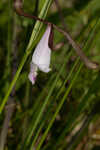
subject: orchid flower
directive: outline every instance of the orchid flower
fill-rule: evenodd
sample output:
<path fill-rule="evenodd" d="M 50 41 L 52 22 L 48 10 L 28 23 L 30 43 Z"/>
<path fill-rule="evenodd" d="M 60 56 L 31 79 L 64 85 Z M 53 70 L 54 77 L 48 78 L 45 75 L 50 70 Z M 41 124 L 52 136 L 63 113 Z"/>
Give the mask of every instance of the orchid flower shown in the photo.
<path fill-rule="evenodd" d="M 49 39 L 51 31 L 51 27 L 52 26 L 48 25 L 46 30 L 40 41 L 35 49 L 34 54 L 33 52 L 32 60 L 30 66 L 30 72 L 28 76 L 29 80 L 33 83 L 31 84 L 35 84 L 35 82 L 37 75 L 37 71 L 39 70 L 43 72 L 48 73 L 51 69 L 49 68 L 50 64 L 51 50 L 49 46 Z"/>

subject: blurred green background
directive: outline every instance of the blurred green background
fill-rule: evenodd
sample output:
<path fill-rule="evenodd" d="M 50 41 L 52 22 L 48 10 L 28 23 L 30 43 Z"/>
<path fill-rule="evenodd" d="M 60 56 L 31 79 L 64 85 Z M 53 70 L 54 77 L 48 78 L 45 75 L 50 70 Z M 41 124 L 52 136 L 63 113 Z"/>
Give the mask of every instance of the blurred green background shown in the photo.
<path fill-rule="evenodd" d="M 40 150 L 38 149 L 45 150 L 100 150 L 100 74 L 100 70 L 90 70 L 82 63 L 72 47 L 62 34 L 55 30 L 54 31 L 54 45 L 63 41 L 65 45 L 56 51 L 52 51 L 51 64 L 50 66 L 52 70 L 47 74 L 39 71 L 35 86 L 34 84 L 33 86 L 28 79 L 28 76 L 32 54 L 30 54 L 24 65 L 16 83 L 11 91 L 10 95 L 3 111 L 0 115 L 0 150 Z M 1 0 L 0 3 L 0 105 L 2 105 L 3 99 L 6 95 L 10 85 L 14 77 L 23 57 L 26 52 L 26 48 L 29 43 L 30 37 L 36 21 L 23 17 L 17 15 L 13 9 L 14 0 Z M 100 63 L 100 0 L 58 0 L 66 27 L 74 39 L 82 48 L 82 49 L 89 59 Z M 38 16 L 47 0 L 29 0 L 31 1 L 24 0 L 23 7 L 25 12 Z M 51 22 L 64 29 L 60 16 L 60 13 L 56 6 L 55 2 L 53 0 L 45 19 Z M 43 25 L 38 35 L 34 41 L 34 48 L 35 47 L 43 34 L 45 30 L 45 25 Z M 33 47 L 32 53 L 34 51 Z"/>

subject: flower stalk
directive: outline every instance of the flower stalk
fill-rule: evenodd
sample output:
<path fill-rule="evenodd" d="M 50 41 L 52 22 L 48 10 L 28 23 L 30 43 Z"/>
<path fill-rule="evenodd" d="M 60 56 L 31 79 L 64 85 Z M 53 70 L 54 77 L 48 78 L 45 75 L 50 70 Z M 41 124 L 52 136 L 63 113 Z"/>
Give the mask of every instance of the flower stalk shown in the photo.
<path fill-rule="evenodd" d="M 92 61 L 88 59 L 88 58 L 84 53 L 80 46 L 75 42 L 69 33 L 69 32 L 64 30 L 60 28 L 54 24 L 48 21 L 37 17 L 26 13 L 23 11 L 22 6 L 23 3 L 22 0 L 15 0 L 14 5 L 14 7 L 17 13 L 21 16 L 27 17 L 33 19 L 37 20 L 47 25 L 50 24 L 51 24 L 53 28 L 54 28 L 59 32 L 63 34 L 68 41 L 72 46 L 77 54 L 80 58 L 81 60 L 86 66 L 87 67 L 90 69 L 97 69 L 99 68 L 99 64 Z"/>
<path fill-rule="evenodd" d="M 28 45 L 28 48 L 26 50 L 26 52 L 25 52 L 20 64 L 16 73 L 10 85 L 6 94 L 3 99 L 1 104 L 0 105 L 0 114 L 1 114 L 5 105 L 12 90 L 16 82 L 17 81 L 23 67 L 29 55 L 33 49 L 35 45 L 36 38 L 39 34 L 40 28 L 42 27 L 41 22 L 36 22 L 35 27 L 34 26 L 35 30 L 33 29 L 32 35 L 30 39 L 30 41 Z M 39 17 L 44 19 L 46 16 L 48 10 L 52 2 L 52 0 L 46 0 L 42 9 L 40 13 Z"/>

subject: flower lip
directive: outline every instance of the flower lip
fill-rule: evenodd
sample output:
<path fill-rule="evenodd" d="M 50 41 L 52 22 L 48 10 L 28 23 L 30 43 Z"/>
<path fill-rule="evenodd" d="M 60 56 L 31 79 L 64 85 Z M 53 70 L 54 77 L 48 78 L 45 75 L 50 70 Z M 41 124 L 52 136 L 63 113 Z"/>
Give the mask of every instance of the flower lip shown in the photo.
<path fill-rule="evenodd" d="M 33 84 L 35 84 L 36 78 L 33 73 L 29 73 L 28 77 L 29 79 L 32 83 Z"/>
<path fill-rule="evenodd" d="M 31 62 L 30 67 L 30 72 L 28 76 L 29 80 L 33 83 L 31 84 L 35 84 L 36 79 L 37 75 L 37 71 L 38 67 L 34 64 Z"/>

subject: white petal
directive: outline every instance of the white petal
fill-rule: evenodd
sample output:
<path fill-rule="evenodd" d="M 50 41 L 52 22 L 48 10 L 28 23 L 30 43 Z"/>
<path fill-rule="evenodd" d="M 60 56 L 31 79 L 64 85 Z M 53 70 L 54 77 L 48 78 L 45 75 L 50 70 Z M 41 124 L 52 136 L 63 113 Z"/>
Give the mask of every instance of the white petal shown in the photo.
<path fill-rule="evenodd" d="M 38 44 L 33 54 L 32 58 L 32 62 L 37 65 L 40 70 L 44 72 L 49 72 L 50 70 L 49 66 L 50 64 L 51 50 L 48 45 L 49 38 L 51 30 L 51 26 L 48 25 L 48 26 L 43 36 L 42 37 L 42 38 Z"/>

